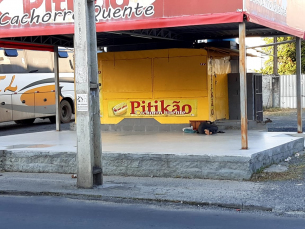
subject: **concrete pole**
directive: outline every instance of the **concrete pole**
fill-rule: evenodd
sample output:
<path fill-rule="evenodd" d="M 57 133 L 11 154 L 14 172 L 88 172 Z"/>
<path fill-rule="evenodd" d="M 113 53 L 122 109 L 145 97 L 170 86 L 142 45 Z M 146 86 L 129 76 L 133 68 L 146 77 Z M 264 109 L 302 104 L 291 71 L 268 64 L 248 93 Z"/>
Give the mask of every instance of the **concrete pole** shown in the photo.
<path fill-rule="evenodd" d="M 240 79 L 240 98 L 241 120 L 241 141 L 242 149 L 248 149 L 248 128 L 247 109 L 247 80 L 246 59 L 246 46 L 245 42 L 246 34 L 246 26 L 245 22 L 239 24 L 239 57 Z"/>
<path fill-rule="evenodd" d="M 60 119 L 61 113 L 60 98 L 60 94 L 59 77 L 59 67 L 58 46 L 54 46 L 54 65 L 55 83 L 55 92 L 56 110 L 56 130 L 59 131 L 61 130 Z"/>
<path fill-rule="evenodd" d="M 77 186 L 80 188 L 91 188 L 95 185 L 102 185 L 102 179 L 101 140 L 100 123 L 99 94 L 98 80 L 97 49 L 95 15 L 95 6 L 93 0 L 74 0 L 75 24 L 75 37 L 74 41 L 75 53 L 75 66 L 77 114 L 77 157 L 78 167 Z"/>
<path fill-rule="evenodd" d="M 301 93 L 302 93 L 301 74 L 301 39 L 297 37 L 296 40 L 296 78 L 297 96 L 297 112 L 298 128 L 298 133 L 303 133 L 302 126 L 302 97 Z"/>

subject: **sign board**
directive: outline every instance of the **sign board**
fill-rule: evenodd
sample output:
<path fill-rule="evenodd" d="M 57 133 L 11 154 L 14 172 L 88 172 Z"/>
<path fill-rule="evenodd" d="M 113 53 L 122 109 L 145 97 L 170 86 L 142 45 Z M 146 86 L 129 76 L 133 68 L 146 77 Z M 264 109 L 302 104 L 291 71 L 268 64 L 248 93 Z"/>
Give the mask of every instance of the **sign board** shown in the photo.
<path fill-rule="evenodd" d="M 305 20 L 304 16 L 305 10 L 305 0 L 246 0 L 245 4 L 245 8 L 249 14 L 250 18 L 250 21 L 281 31 L 286 32 L 286 33 L 304 38 L 305 24 Z"/>
<path fill-rule="evenodd" d="M 97 32 L 124 30 L 155 28 L 160 28 L 174 26 L 238 22 L 243 20 L 241 12 L 243 4 L 243 0 L 230 0 L 230 4 L 224 4 L 228 0 L 215 0 L 211 1 L 193 0 L 178 0 L 174 1 L 168 0 L 95 0 L 96 21 L 97 25 Z M 73 0 L 14 0 L 14 4 L 11 0 L 0 0 L 0 37 L 28 36 L 41 35 L 70 34 L 74 33 L 74 7 L 84 7 L 82 6 L 74 6 Z"/>
<path fill-rule="evenodd" d="M 215 0 L 211 1 L 193 0 L 95 0 L 96 21 L 97 25 L 97 32 L 159 28 L 211 24 L 219 24 L 237 22 L 242 22 L 244 14 L 248 14 L 248 20 L 252 22 L 272 28 L 297 36 L 304 37 L 305 25 L 305 19 L 303 16 L 305 4 L 305 0 Z M 83 7 L 81 6 L 74 6 L 73 0 L 0 0 L 0 38 L 10 37 L 67 34 L 74 34 L 74 7 Z"/>
<path fill-rule="evenodd" d="M 86 94 L 77 94 L 77 98 L 76 96 L 77 102 L 77 111 L 88 111 L 88 95 Z"/>
<path fill-rule="evenodd" d="M 197 100 L 170 100 L 139 100 L 117 101 L 108 101 L 108 116 L 111 117 L 153 117 L 157 116 L 174 117 L 197 116 Z"/>

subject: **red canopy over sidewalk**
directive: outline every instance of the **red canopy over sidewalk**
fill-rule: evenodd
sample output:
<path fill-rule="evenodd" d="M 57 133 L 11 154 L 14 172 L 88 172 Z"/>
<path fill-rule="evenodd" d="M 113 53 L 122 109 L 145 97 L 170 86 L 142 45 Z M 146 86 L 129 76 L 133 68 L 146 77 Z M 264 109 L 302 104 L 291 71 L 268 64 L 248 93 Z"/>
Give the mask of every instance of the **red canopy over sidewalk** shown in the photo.
<path fill-rule="evenodd" d="M 96 0 L 96 10 L 97 32 L 101 32 L 163 28 L 187 26 L 220 24 L 235 23 L 241 22 L 245 19 L 249 22 L 251 22 L 298 37 L 305 38 L 305 19 L 302 19 L 305 7 L 305 1 L 299 0 L 266 0 L 262 1 L 254 0 L 238 0 L 215 0 L 211 1 L 191 0 Z M 74 29 L 73 0 L 14 0 L 14 4 L 11 0 L 0 0 L 0 38 L 34 36 L 40 36 L 66 34 L 74 34 Z"/>

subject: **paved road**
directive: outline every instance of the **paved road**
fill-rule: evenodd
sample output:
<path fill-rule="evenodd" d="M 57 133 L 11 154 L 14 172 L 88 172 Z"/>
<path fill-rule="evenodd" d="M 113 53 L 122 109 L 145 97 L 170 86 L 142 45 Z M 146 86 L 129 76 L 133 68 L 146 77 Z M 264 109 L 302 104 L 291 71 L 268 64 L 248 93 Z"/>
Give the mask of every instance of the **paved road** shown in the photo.
<path fill-rule="evenodd" d="M 269 118 L 273 121 L 271 123 L 267 123 L 267 130 L 270 132 L 297 132 L 297 113 L 298 112 L 294 111 L 289 112 L 284 110 L 283 112 L 275 112 L 274 114 L 270 113 L 266 114 L 264 112 L 264 119 Z M 305 110 L 303 110 L 302 117 L 303 123 L 305 123 Z M 305 127 L 303 124 L 303 130 L 305 133 Z"/>
<path fill-rule="evenodd" d="M 56 125 L 51 123 L 50 123 L 49 119 L 36 119 L 34 123 L 30 125 L 19 125 L 14 123 L 16 122 L 8 122 L 0 123 L 0 136 L 4 136 L 11 135 L 29 133 L 39 132 L 46 131 L 51 131 L 56 129 Z M 62 124 L 62 130 L 69 130 L 70 128 L 70 123 L 66 123 L 68 124 Z"/>
<path fill-rule="evenodd" d="M 19 228 L 28 229 L 42 228 L 46 229 L 50 228 L 54 228 L 58 229 L 63 228 L 67 229 L 90 228 L 133 229 L 158 228 L 175 229 L 218 228 L 233 229 L 240 228 L 255 229 L 259 228 L 278 229 L 285 229 L 289 228 L 294 229 L 304 229 L 304 219 L 290 218 L 282 218 L 269 214 L 248 213 L 238 212 L 234 210 L 229 211 L 193 208 L 194 209 L 176 209 L 172 206 L 160 207 L 140 205 L 115 204 L 111 204 L 103 202 L 76 200 L 57 197 L 33 197 L 11 196 L 0 196 L 0 220 L 1 224 L 0 228 Z"/>

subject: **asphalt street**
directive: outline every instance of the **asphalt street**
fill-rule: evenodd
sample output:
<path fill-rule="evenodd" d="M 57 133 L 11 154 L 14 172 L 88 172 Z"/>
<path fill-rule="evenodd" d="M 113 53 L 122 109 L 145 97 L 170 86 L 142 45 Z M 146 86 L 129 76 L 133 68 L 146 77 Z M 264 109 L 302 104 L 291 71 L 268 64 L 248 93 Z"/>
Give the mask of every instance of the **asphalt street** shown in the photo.
<path fill-rule="evenodd" d="M 0 137 L 3 136 L 19 134 L 30 133 L 46 131 L 51 131 L 56 129 L 56 125 L 51 123 L 50 123 L 49 119 L 36 119 L 34 123 L 30 125 L 23 125 L 17 124 L 14 122 L 6 122 L 0 123 Z M 61 124 L 62 131 L 63 130 L 69 130 L 70 128 L 70 123 L 65 123 L 67 124 Z"/>
<path fill-rule="evenodd" d="M 18 228 L 29 229 L 42 228 L 46 229 L 51 228 L 63 228 L 67 229 L 88 228 L 134 229 L 157 228 L 175 229 L 218 228 L 233 229 L 240 228 L 255 229 L 259 228 L 278 229 L 304 229 L 304 219 L 288 218 L 275 216 L 270 214 L 236 212 L 236 210 L 213 210 L 201 208 L 185 209 L 178 209 L 159 206 L 146 205 L 113 204 L 104 202 L 69 199 L 58 197 L 33 197 L 11 196 L 0 196 L 0 220 L 1 224 L 0 228 L 6 229 L 13 228 Z"/>

